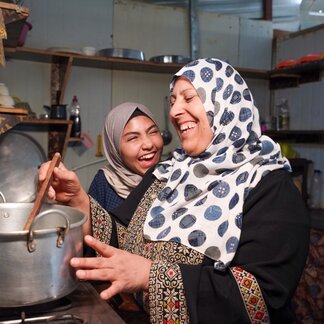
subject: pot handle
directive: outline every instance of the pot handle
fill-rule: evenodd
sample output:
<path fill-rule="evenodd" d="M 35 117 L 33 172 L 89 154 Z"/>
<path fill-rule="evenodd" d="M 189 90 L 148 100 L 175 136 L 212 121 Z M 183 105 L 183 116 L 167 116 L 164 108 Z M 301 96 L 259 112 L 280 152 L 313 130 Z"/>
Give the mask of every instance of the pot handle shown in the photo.
<path fill-rule="evenodd" d="M 61 227 L 57 228 L 59 229 L 57 240 L 57 244 L 56 244 L 58 248 L 61 248 L 64 242 L 65 237 L 68 232 L 70 228 L 70 225 L 66 212 L 62 211 L 58 209 L 51 209 L 42 212 L 35 217 L 30 227 L 27 240 L 27 245 L 29 252 L 34 252 L 36 249 L 36 241 L 35 243 L 33 228 L 37 221 L 42 218 L 50 214 L 54 213 L 58 214 L 64 218 L 65 220 L 65 227 Z"/>
<path fill-rule="evenodd" d="M 43 107 L 49 114 L 51 110 L 51 107 L 46 105 L 43 105 Z"/>
<path fill-rule="evenodd" d="M 0 191 L 0 196 L 4 203 L 6 203 L 6 199 L 3 193 Z"/>

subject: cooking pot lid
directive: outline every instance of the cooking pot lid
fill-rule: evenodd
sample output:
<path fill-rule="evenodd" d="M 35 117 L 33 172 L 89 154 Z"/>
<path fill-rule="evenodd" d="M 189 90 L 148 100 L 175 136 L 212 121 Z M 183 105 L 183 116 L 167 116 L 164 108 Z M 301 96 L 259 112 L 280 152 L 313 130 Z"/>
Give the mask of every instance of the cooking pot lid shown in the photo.
<path fill-rule="evenodd" d="M 21 132 L 10 130 L 0 136 L 0 191 L 4 196 L 7 202 L 30 202 L 35 199 L 37 188 L 36 178 L 39 166 L 46 161 L 46 156 L 41 146 L 30 136 Z M 0 201 L 2 202 L 1 196 Z"/>

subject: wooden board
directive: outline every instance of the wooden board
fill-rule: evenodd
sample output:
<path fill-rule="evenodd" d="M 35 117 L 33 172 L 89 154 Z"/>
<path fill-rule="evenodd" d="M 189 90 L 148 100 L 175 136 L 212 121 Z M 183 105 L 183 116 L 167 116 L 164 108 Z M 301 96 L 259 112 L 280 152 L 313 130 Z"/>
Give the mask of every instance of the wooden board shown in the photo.
<path fill-rule="evenodd" d="M 28 114 L 28 110 L 23 108 L 6 107 L 0 107 L 0 113 L 18 114 L 22 115 L 26 115 Z"/>

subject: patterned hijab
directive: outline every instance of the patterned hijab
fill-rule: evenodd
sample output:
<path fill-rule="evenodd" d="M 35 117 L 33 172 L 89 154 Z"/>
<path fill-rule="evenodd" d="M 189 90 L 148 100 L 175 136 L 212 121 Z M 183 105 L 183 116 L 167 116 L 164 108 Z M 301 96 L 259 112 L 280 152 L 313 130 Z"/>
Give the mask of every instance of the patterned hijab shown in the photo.
<path fill-rule="evenodd" d="M 142 176 L 135 173 L 127 168 L 121 158 L 120 151 L 120 144 L 123 131 L 127 123 L 135 111 L 137 109 L 156 123 L 152 114 L 147 107 L 138 103 L 127 102 L 119 105 L 112 109 L 107 115 L 102 133 L 104 151 L 108 162 L 106 166 L 102 168 L 106 178 L 109 183 L 120 197 L 127 198 L 129 194 L 138 184 L 141 180 Z"/>
<path fill-rule="evenodd" d="M 171 93 L 177 76 L 186 77 L 193 85 L 202 101 L 214 134 L 212 142 L 200 156 L 191 157 L 182 149 L 176 149 L 171 160 L 160 163 L 154 172 L 155 177 L 163 181 L 167 181 L 166 185 L 152 205 L 144 225 L 144 234 L 146 238 L 155 241 L 175 241 L 198 251 L 215 260 L 215 269 L 222 270 L 229 265 L 235 254 L 239 241 L 241 232 L 243 204 L 250 190 L 256 186 L 260 179 L 272 170 L 284 168 L 290 170 L 289 161 L 281 155 L 280 146 L 267 136 L 261 135 L 258 110 L 255 106 L 252 95 L 246 83 L 240 75 L 232 66 L 218 59 L 210 58 L 196 60 L 186 65 L 174 76 L 170 85 Z"/>

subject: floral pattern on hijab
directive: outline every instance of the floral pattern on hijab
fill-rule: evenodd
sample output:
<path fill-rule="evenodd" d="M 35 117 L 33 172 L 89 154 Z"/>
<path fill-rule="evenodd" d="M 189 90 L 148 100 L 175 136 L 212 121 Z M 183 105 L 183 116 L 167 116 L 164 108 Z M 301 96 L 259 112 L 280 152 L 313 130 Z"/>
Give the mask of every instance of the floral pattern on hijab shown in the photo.
<path fill-rule="evenodd" d="M 108 182 L 110 183 L 118 195 L 123 198 L 127 198 L 129 194 L 138 184 L 141 180 L 142 176 L 135 173 L 127 168 L 121 158 L 120 151 L 120 144 L 123 131 L 127 123 L 135 111 L 137 109 L 146 115 L 156 123 L 152 114 L 148 108 L 141 104 L 130 102 L 125 102 L 112 109 L 107 115 L 102 133 L 104 151 L 108 164 L 102 169 Z"/>
<path fill-rule="evenodd" d="M 187 78 L 195 88 L 203 104 L 214 135 L 211 143 L 200 156 L 190 157 L 183 149 L 176 149 L 171 160 L 160 163 L 153 174 L 159 179 L 167 182 L 150 209 L 144 225 L 144 236 L 150 240 L 175 241 L 194 249 L 215 260 L 215 269 L 222 270 L 227 267 L 233 258 L 237 249 L 241 233 L 243 205 L 244 201 L 251 189 L 255 187 L 262 177 L 272 170 L 284 168 L 290 170 L 289 161 L 281 155 L 280 146 L 267 136 L 261 135 L 259 120 L 259 114 L 250 91 L 245 81 L 232 66 L 218 59 L 209 58 L 196 60 L 188 64 L 175 74 L 170 85 L 171 93 L 177 77 L 182 76 Z"/>

